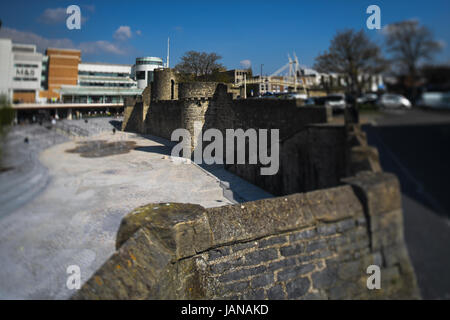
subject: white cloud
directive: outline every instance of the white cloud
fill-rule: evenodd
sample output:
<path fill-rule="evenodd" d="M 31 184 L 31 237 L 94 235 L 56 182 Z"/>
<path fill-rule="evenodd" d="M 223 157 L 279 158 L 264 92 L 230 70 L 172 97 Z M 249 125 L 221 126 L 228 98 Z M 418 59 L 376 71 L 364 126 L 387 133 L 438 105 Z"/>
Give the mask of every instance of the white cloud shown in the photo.
<path fill-rule="evenodd" d="M 120 40 L 121 41 L 126 40 L 132 37 L 132 32 L 130 27 L 128 26 L 120 26 L 115 32 L 113 36 L 116 40 Z"/>
<path fill-rule="evenodd" d="M 79 49 L 85 54 L 94 54 L 102 52 L 102 53 L 106 53 L 118 55 L 123 55 L 127 54 L 127 51 L 122 49 L 116 44 L 109 42 L 110 41 L 98 40 L 100 41 L 88 42 L 83 42 L 79 44 L 78 49 Z"/>
<path fill-rule="evenodd" d="M 108 41 L 102 40 L 90 42 L 81 42 L 77 44 L 68 38 L 52 39 L 45 38 L 41 36 L 31 32 L 22 31 L 10 28 L 2 28 L 0 31 L 0 38 L 10 38 L 14 43 L 35 44 L 38 51 L 44 53 L 46 49 L 50 47 L 55 48 L 74 49 L 78 49 L 82 51 L 82 54 L 93 54 L 97 55 L 104 54 L 125 55 L 129 53 L 130 46 L 127 46 L 127 49 L 122 48 L 119 44 Z"/>
<path fill-rule="evenodd" d="M 70 16 L 67 13 L 67 8 L 47 8 L 38 18 L 37 20 L 38 22 L 51 25 L 56 24 L 60 24 L 65 23 L 66 19 Z M 88 19 L 85 15 L 84 16 L 82 10 L 81 13 L 81 23 L 84 24 L 87 20 Z M 94 9 L 95 11 L 95 7 L 91 6 L 87 6 L 87 11 L 93 12 Z"/>
<path fill-rule="evenodd" d="M 4 28 L 0 29 L 0 37 L 5 38 L 10 38 L 13 42 L 17 43 L 30 44 L 35 44 L 39 52 L 44 52 L 46 48 L 50 47 L 63 48 L 73 49 L 76 47 L 72 40 L 68 39 L 69 38 L 51 39 L 45 38 L 41 36 L 31 32 L 22 31 L 10 28 Z"/>
<path fill-rule="evenodd" d="M 47 24 L 57 24 L 62 22 L 65 21 L 66 17 L 67 17 L 66 8 L 47 8 L 43 13 L 38 19 L 41 22 Z"/>
<path fill-rule="evenodd" d="M 251 67 L 251 60 L 247 59 L 240 61 L 241 68 L 242 67 L 246 69 Z"/>

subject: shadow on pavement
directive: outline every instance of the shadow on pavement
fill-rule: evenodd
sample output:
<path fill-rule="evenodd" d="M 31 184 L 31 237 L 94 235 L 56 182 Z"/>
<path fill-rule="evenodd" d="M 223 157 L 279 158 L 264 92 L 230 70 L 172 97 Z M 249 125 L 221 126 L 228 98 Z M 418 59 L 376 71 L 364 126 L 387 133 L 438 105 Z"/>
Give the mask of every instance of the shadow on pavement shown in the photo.
<path fill-rule="evenodd" d="M 273 197 L 273 195 L 250 183 L 228 171 L 225 169 L 224 165 L 212 164 L 213 165 L 202 164 L 198 164 L 198 167 L 220 180 L 220 184 L 224 191 L 224 196 L 228 199 L 233 202 L 239 203 L 257 200 L 260 199 Z M 141 135 L 141 137 L 146 138 L 161 144 L 160 146 L 139 146 L 134 149 L 138 151 L 156 153 L 166 156 L 171 156 L 172 148 L 178 143 L 166 139 L 151 135 Z"/>

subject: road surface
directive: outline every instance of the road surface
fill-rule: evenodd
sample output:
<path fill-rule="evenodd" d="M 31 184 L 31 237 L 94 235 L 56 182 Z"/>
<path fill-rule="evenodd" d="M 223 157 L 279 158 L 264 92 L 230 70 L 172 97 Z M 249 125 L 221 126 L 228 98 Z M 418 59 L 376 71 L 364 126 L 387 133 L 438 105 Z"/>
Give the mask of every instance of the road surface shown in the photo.
<path fill-rule="evenodd" d="M 384 111 L 381 116 L 362 126 L 367 134 L 369 144 L 378 148 L 380 155 L 380 160 L 384 171 L 392 172 L 396 174 L 400 181 L 403 198 L 405 237 L 411 259 L 415 269 L 423 299 L 450 299 L 450 122 L 450 112 L 427 111 L 415 109 L 410 111 Z"/>

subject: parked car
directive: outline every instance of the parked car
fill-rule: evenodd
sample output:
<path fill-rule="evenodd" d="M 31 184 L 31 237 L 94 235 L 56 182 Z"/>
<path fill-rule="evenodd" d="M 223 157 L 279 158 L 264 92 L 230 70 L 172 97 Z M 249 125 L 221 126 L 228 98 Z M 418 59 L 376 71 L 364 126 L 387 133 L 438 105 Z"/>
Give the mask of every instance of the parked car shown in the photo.
<path fill-rule="evenodd" d="M 307 94 L 296 93 L 292 92 L 293 93 L 285 93 L 280 96 L 281 99 L 293 100 L 297 99 L 301 99 L 306 100 L 308 99 Z"/>
<path fill-rule="evenodd" d="M 330 107 L 334 110 L 342 110 L 346 108 L 346 104 L 345 95 L 341 94 L 331 94 L 333 95 L 328 95 L 325 99 L 325 106 L 329 106 Z"/>
<path fill-rule="evenodd" d="M 378 95 L 374 93 L 367 93 L 361 96 L 362 97 L 357 98 L 356 102 L 359 104 L 376 104 L 376 103 L 378 99 Z"/>
<path fill-rule="evenodd" d="M 377 103 L 378 106 L 382 108 L 405 108 L 409 109 L 412 107 L 411 103 L 408 99 L 401 95 L 395 94 L 383 94 L 379 99 Z"/>
<path fill-rule="evenodd" d="M 307 99 L 306 98 L 305 105 L 308 106 L 323 106 L 325 105 L 326 97 L 311 97 Z"/>
<path fill-rule="evenodd" d="M 425 92 L 427 93 L 423 93 L 417 104 L 418 105 L 422 107 L 432 108 L 445 109 L 450 109 L 450 92 Z"/>
<path fill-rule="evenodd" d="M 308 106 L 312 106 L 316 105 L 315 100 L 315 99 L 316 98 L 312 97 L 305 100 L 305 105 Z"/>
<path fill-rule="evenodd" d="M 262 93 L 261 98 L 266 99 L 277 99 L 277 97 L 274 93 L 270 92 L 267 92 L 263 94 Z"/>
<path fill-rule="evenodd" d="M 310 106 L 324 106 L 326 101 L 327 97 L 312 97 L 307 99 L 306 98 L 305 105 Z"/>

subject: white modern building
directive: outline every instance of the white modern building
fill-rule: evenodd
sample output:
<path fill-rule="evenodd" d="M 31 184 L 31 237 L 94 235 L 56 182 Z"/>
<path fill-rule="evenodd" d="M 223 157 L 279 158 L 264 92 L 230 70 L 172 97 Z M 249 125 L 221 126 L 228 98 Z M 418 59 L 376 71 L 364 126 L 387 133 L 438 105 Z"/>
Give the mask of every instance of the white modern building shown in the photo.
<path fill-rule="evenodd" d="M 12 95 L 11 84 L 12 80 L 11 75 L 13 55 L 12 54 L 12 44 L 11 40 L 7 39 L 0 39 L 0 95 L 7 95 L 9 99 L 12 99 Z"/>
<path fill-rule="evenodd" d="M 70 85 L 62 85 L 60 89 L 61 100 L 65 103 L 121 103 L 126 96 L 133 96 L 141 94 L 142 90 L 137 87 L 136 81 L 132 78 L 133 66 L 127 65 L 100 63 L 80 63 L 78 66 L 78 82 L 76 86 Z"/>
<path fill-rule="evenodd" d="M 136 64 L 134 68 L 135 73 L 137 82 L 137 87 L 140 89 L 145 89 L 153 80 L 153 71 L 156 69 L 165 67 L 162 59 L 157 57 L 141 57 L 136 59 Z"/>
<path fill-rule="evenodd" d="M 42 54 L 37 52 L 35 45 L 21 44 L 12 43 L 11 39 L 0 39 L 0 93 L 5 94 L 14 102 L 36 102 L 41 86 L 42 63 L 43 58 Z"/>

